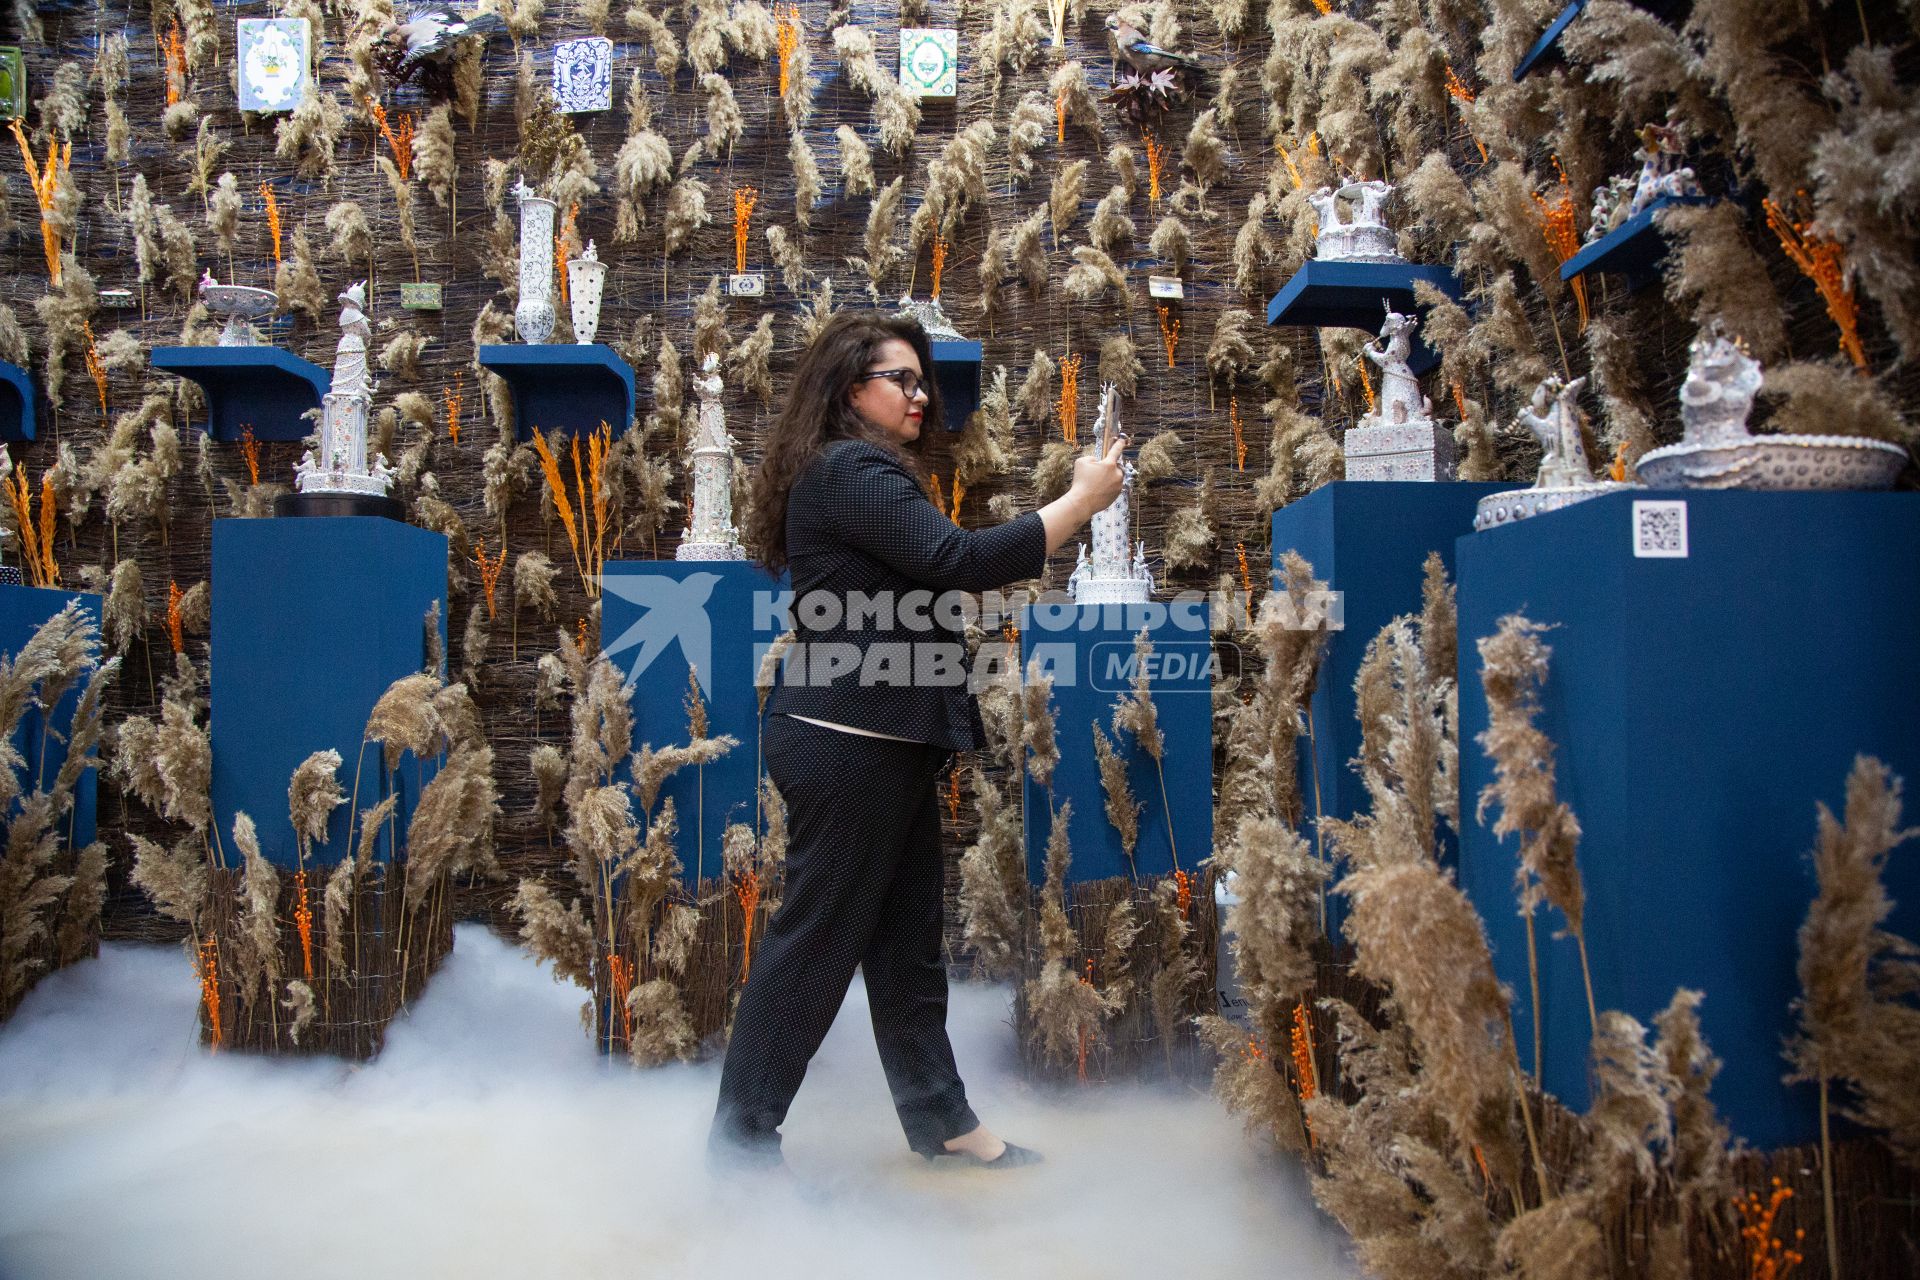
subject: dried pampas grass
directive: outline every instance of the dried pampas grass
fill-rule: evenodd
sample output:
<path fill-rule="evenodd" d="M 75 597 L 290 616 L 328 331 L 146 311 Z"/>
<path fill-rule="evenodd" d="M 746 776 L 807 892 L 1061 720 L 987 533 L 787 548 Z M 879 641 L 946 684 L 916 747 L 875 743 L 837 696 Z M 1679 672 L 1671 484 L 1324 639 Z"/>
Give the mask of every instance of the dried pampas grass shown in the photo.
<path fill-rule="evenodd" d="M 1098 104 L 1089 85 L 1085 68 L 1079 61 L 1069 59 L 1056 68 L 1049 81 L 1047 95 L 1055 104 L 1057 119 L 1084 131 L 1097 143 L 1102 136 L 1102 120 Z"/>
<path fill-rule="evenodd" d="M 1063 229 L 1069 228 L 1077 215 L 1091 161 L 1082 159 L 1067 163 L 1056 172 L 1050 189 L 1047 207 L 1056 247 L 1058 247 Z"/>
<path fill-rule="evenodd" d="M 1171 264 L 1176 275 L 1183 274 L 1186 269 L 1191 248 L 1191 236 L 1187 226 L 1178 218 L 1170 215 L 1162 218 L 1155 228 L 1150 240 L 1150 248 L 1155 257 Z"/>
<path fill-rule="evenodd" d="M 1139 377 L 1144 373 L 1144 367 L 1138 357 L 1134 341 L 1123 332 L 1109 336 L 1101 344 L 1098 363 L 1098 378 L 1101 383 L 1112 382 L 1123 396 L 1132 397 L 1137 393 Z"/>
<path fill-rule="evenodd" d="M 863 243 L 865 255 L 848 259 L 849 265 L 863 271 L 868 279 L 867 287 L 870 298 L 876 303 L 881 300 L 885 282 L 905 255 L 905 251 L 893 241 L 904 191 L 905 175 L 901 175 L 879 190 L 871 202 Z"/>
<path fill-rule="evenodd" d="M 852 127 L 842 123 L 835 131 L 838 149 L 838 156 L 844 194 L 848 197 L 873 192 L 877 186 L 870 150 L 866 143 Z"/>
<path fill-rule="evenodd" d="M 1911 449 L 1916 440 L 1916 430 L 1902 415 L 1890 388 L 1881 380 L 1856 371 L 1843 357 L 1827 361 L 1798 361 L 1776 365 L 1766 371 L 1761 394 L 1764 401 L 1777 401 L 1767 426 L 1782 433 L 1867 436 Z"/>
<path fill-rule="evenodd" d="M 1696 325 L 1705 330 L 1717 319 L 1731 332 L 1741 335 L 1756 358 L 1770 364 L 1786 350 L 1786 336 L 1781 307 L 1765 265 L 1748 240 L 1740 207 L 1732 201 L 1705 205 L 1670 205 L 1654 215 L 1657 226 L 1675 245 L 1664 269 L 1667 298 L 1676 305 L 1689 309 Z"/>
<path fill-rule="evenodd" d="M 331 91 L 322 92 L 310 84 L 300 105 L 276 125 L 275 157 L 284 162 L 292 162 L 296 174 L 302 178 L 330 182 L 336 170 L 335 151 L 339 137 L 345 126 L 345 115 L 338 100 Z"/>
<path fill-rule="evenodd" d="M 1031 91 L 1021 97 L 1013 112 L 1008 127 L 1007 141 L 1010 187 L 1016 189 L 1031 179 L 1037 167 L 1034 157 L 1044 150 L 1053 134 L 1055 119 L 1053 109 L 1038 91 Z"/>
<path fill-rule="evenodd" d="M 812 226 L 812 211 L 823 191 L 820 169 L 804 133 L 800 128 L 794 128 L 790 134 L 788 160 L 795 179 L 795 221 L 802 229 Z"/>
<path fill-rule="evenodd" d="M 791 292 L 799 294 L 812 274 L 807 267 L 805 251 L 798 240 L 789 236 L 785 228 L 776 225 L 766 227 L 765 236 L 774 265 L 780 270 L 783 285 Z"/>

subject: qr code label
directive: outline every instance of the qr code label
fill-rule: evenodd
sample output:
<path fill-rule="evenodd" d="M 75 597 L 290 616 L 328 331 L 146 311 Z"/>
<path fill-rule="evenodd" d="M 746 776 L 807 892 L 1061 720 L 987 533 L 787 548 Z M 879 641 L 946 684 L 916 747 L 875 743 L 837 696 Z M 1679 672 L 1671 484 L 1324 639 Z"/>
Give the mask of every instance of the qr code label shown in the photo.
<path fill-rule="evenodd" d="M 1688 554 L 1687 504 L 1683 501 L 1656 501 L 1636 500 L 1632 505 L 1634 555 L 1639 558 L 1686 558 Z"/>

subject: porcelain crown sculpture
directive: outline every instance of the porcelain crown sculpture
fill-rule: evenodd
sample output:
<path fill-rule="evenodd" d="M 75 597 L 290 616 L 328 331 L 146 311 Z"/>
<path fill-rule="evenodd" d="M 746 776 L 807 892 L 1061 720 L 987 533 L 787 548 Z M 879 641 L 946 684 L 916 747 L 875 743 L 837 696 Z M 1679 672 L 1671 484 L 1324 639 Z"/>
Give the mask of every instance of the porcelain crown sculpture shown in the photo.
<path fill-rule="evenodd" d="M 703 359 L 693 383 L 699 403 L 692 463 L 694 478 L 691 523 L 684 531 L 674 559 L 685 561 L 741 560 L 746 557 L 731 517 L 734 451 L 725 424 L 718 356 L 710 352 Z"/>
<path fill-rule="evenodd" d="M 1405 481 L 1450 480 L 1454 475 L 1456 452 L 1451 431 L 1433 420 L 1431 400 L 1424 395 L 1408 362 L 1417 321 L 1386 306 L 1386 318 L 1375 342 L 1361 349 L 1364 357 L 1380 369 L 1380 386 L 1374 410 L 1345 432 L 1343 446 L 1348 480 Z"/>
<path fill-rule="evenodd" d="M 522 179 L 513 190 L 519 201 L 520 219 L 519 300 L 514 313 L 516 332 L 525 344 L 543 344 L 552 335 L 556 318 L 552 299 L 555 201 L 537 195 Z"/>
<path fill-rule="evenodd" d="M 1152 597 L 1153 577 L 1145 559 L 1144 542 L 1130 546 L 1130 499 L 1135 467 L 1126 461 L 1122 491 L 1111 505 L 1091 518 L 1092 556 L 1084 542 L 1079 547 L 1077 562 L 1067 584 L 1068 593 L 1077 604 L 1122 604 L 1145 603 Z M 1120 432 L 1117 388 L 1110 382 L 1102 385 L 1099 414 L 1093 434 L 1092 455 L 1102 458 Z"/>
<path fill-rule="evenodd" d="M 1762 368 L 1735 339 L 1729 339 L 1717 324 L 1691 344 L 1689 372 L 1679 394 L 1684 437 L 1679 444 L 1651 451 L 1640 458 L 1635 471 L 1647 485 L 1665 488 L 1838 489 L 1872 489 L 1889 487 L 1907 462 L 1906 451 L 1890 443 L 1860 436 L 1789 434 L 1754 436 L 1746 424 L 1763 379 Z"/>
<path fill-rule="evenodd" d="M 318 447 L 308 451 L 296 468 L 296 484 L 301 493 L 333 493 L 386 496 L 394 474 L 379 455 L 368 460 L 367 439 L 368 414 L 374 388 L 366 361 L 371 329 L 364 311 L 366 282 L 361 281 L 339 295 L 341 336 L 338 340 L 331 385 L 323 401 Z"/>

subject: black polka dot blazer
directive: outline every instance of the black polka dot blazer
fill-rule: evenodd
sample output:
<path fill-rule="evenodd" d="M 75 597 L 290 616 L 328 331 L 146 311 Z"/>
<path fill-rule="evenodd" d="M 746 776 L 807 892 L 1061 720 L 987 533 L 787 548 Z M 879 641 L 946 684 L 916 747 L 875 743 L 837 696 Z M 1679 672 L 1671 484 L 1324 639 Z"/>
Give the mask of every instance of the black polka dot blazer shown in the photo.
<path fill-rule="evenodd" d="M 1036 510 L 988 530 L 960 530 L 928 497 L 902 462 L 886 448 L 861 440 L 833 441 L 795 483 L 789 496 L 786 530 L 796 643 L 778 674 L 767 712 L 807 716 L 960 750 L 984 746 L 985 737 L 976 702 L 967 685 L 970 670 L 957 594 L 999 588 L 1040 574 L 1047 558 L 1044 524 Z"/>

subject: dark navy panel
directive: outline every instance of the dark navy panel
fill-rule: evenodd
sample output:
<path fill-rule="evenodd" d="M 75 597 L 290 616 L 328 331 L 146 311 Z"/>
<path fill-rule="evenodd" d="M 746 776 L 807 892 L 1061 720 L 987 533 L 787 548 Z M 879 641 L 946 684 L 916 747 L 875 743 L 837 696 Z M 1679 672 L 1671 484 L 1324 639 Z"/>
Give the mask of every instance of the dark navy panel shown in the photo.
<path fill-rule="evenodd" d="M 489 344 L 478 347 L 478 363 L 507 380 L 514 403 L 517 439 L 527 441 L 536 427 L 545 434 L 557 429 L 566 434 L 592 434 L 604 420 L 617 438 L 632 424 L 635 401 L 635 382 L 632 368 L 605 344 Z"/>
<path fill-rule="evenodd" d="M 758 780 L 761 774 L 759 700 L 753 683 L 762 653 L 787 629 L 786 588 L 753 563 L 740 561 L 609 561 L 604 565 L 601 633 L 603 650 L 628 680 L 634 717 L 634 747 L 685 745 L 691 737 L 687 706 L 690 670 L 700 669 L 710 735 L 732 734 L 741 743 L 726 756 L 702 768 L 684 768 L 664 785 L 660 798 L 673 798 L 679 833 L 676 842 L 686 883 L 720 874 L 724 829 L 731 822 L 755 825 Z"/>
<path fill-rule="evenodd" d="M 1423 280 L 1458 301 L 1462 295 L 1460 283 L 1449 268 L 1432 265 L 1309 259 L 1268 302 L 1267 324 L 1321 327 L 1354 327 L 1377 333 L 1384 319 L 1386 305 L 1406 315 L 1425 314 L 1415 301 L 1414 284 Z M 1422 372 L 1436 364 L 1438 357 L 1417 335 L 1408 362 L 1414 372 Z"/>
<path fill-rule="evenodd" d="M 302 415 L 319 408 L 332 383 L 329 371 L 276 346 L 236 347 L 202 346 L 156 347 L 149 353 L 152 367 L 188 378 L 201 385 L 209 410 L 209 422 L 199 425 L 219 441 L 238 442 L 249 425 L 260 441 L 298 441 L 313 433 L 318 425 Z"/>
<path fill-rule="evenodd" d="M 1037 656 L 1055 676 L 1051 699 L 1060 758 L 1050 790 L 1038 786 L 1023 767 L 1025 843 L 1029 878 L 1035 885 L 1044 882 L 1046 847 L 1053 810 L 1070 799 L 1071 883 L 1128 875 L 1131 871 L 1118 834 L 1107 818 L 1090 726 L 1099 724 L 1127 765 L 1129 785 L 1142 808 L 1134 864 L 1142 879 L 1167 875 L 1177 866 L 1191 873 L 1212 851 L 1211 611 L 1204 601 L 1169 609 L 1169 605 L 1037 605 L 1022 610 L 1019 625 L 1023 669 Z M 1151 693 L 1164 739 L 1164 795 L 1159 770 L 1130 733 L 1114 734 L 1111 717 L 1121 695 L 1130 691 L 1134 639 L 1144 625 L 1154 646 Z"/>
<path fill-rule="evenodd" d="M 291 773 L 312 752 L 333 748 L 341 754 L 340 785 L 352 797 L 358 772 L 358 807 L 365 810 L 394 787 L 402 797 L 398 829 L 403 833 L 420 790 L 432 776 L 437 763 L 403 756 L 395 773 L 387 775 L 380 746 L 360 750 L 368 714 L 391 683 L 425 667 L 425 615 L 438 602 L 444 654 L 448 546 L 444 535 L 374 516 L 297 519 L 216 519 L 212 547 L 211 718 L 213 750 L 213 808 L 223 842 L 229 842 L 234 813 L 244 810 L 256 821 L 264 855 L 283 868 L 298 865 L 286 794 Z M 348 804 L 335 809 L 327 845 L 315 849 L 318 863 L 328 867 L 347 854 Z"/>
<path fill-rule="evenodd" d="M 25 709 L 12 738 L 24 761 L 22 792 L 27 793 L 49 786 L 67 758 L 66 739 L 84 684 L 84 680 L 64 694 L 47 716 L 31 705 Z M 97 631 L 102 624 L 102 599 L 96 594 L 0 584 L 0 652 L 12 659 L 46 621 L 58 614 L 71 601 L 77 601 Z M 97 776 L 94 770 L 83 771 L 75 785 L 73 811 L 63 826 L 66 843 L 75 850 L 91 843 L 96 837 Z"/>
<path fill-rule="evenodd" d="M 1598 1007 L 1621 1009 L 1647 1024 L 1681 986 L 1705 991 L 1701 1014 L 1706 1040 L 1724 1065 L 1711 1094 L 1735 1134 L 1764 1149 L 1816 1138 L 1815 1089 L 1781 1084 L 1796 983 L 1797 932 L 1816 889 L 1811 861 L 1817 801 L 1839 814 L 1855 754 L 1874 754 L 1911 785 L 1920 777 L 1920 564 L 1920 495 L 1696 492 L 1618 494 L 1460 540 L 1462 810 L 1470 814 L 1492 768 L 1474 740 L 1488 722 L 1475 643 L 1514 610 L 1554 627 L 1540 727 L 1556 741 L 1559 793 L 1579 817 L 1588 942 Z M 1468 820 L 1460 854 L 1461 881 L 1487 923 L 1500 976 L 1515 992 L 1513 1011 L 1523 1061 L 1530 1065 L 1532 1032 L 1524 925 L 1516 911 L 1513 846 Z M 1554 910 L 1540 920 L 1545 1088 L 1578 1109 L 1587 1104 L 1588 1019 L 1576 952 Z M 1636 558 L 1630 534 L 1634 500 L 1685 500 L 1689 543 L 1687 558 Z M 1920 936 L 1920 861 L 1908 847 L 1888 861 L 1888 891 L 1900 904 L 1888 927 L 1907 937 Z"/>
<path fill-rule="evenodd" d="M 20 367 L 0 360 L 0 442 L 22 442 L 35 440 L 37 433 L 37 394 L 29 372 Z"/>

